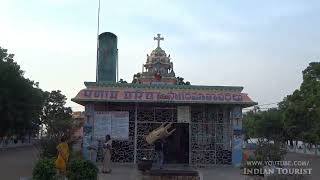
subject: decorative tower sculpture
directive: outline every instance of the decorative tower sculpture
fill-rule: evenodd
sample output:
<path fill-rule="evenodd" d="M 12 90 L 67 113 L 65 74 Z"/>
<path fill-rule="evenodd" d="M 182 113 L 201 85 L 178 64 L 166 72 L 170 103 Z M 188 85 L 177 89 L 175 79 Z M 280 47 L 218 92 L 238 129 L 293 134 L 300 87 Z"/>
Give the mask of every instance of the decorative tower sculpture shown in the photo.
<path fill-rule="evenodd" d="M 144 84 L 176 84 L 176 79 L 175 74 L 173 70 L 173 63 L 169 61 L 171 60 L 169 54 L 168 57 L 164 50 L 161 49 L 160 45 L 160 41 L 165 39 L 159 35 L 161 34 L 157 34 L 157 37 L 153 37 L 155 38 L 153 39 L 157 41 L 157 48 L 152 51 L 150 55 L 147 55 L 147 60 L 146 64 L 144 64 L 142 69 L 142 73 L 139 73 L 134 76 L 134 81 L 135 83 Z"/>

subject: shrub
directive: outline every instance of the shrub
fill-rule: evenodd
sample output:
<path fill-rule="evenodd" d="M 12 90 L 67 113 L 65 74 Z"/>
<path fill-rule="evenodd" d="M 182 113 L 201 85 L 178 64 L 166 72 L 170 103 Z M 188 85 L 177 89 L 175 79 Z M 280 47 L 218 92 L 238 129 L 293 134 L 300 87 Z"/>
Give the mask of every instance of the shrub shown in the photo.
<path fill-rule="evenodd" d="M 257 147 L 255 151 L 255 155 L 257 159 L 258 157 L 260 161 L 279 161 L 283 160 L 285 153 L 286 155 L 286 151 L 285 149 L 281 143 L 271 143 L 268 141 L 259 141 Z"/>
<path fill-rule="evenodd" d="M 52 158 L 43 158 L 38 161 L 33 169 L 33 174 L 32 172 L 33 178 L 35 180 L 55 180 L 56 171 L 54 163 L 55 160 Z"/>
<path fill-rule="evenodd" d="M 69 164 L 67 168 L 67 178 L 70 180 L 97 180 L 98 173 L 98 169 L 96 166 L 96 165 L 89 161 L 85 160 L 75 159 L 77 160 L 72 160 Z"/>
<path fill-rule="evenodd" d="M 56 157 L 57 155 L 57 151 L 56 147 L 57 147 L 59 141 L 57 140 L 59 139 L 48 138 L 44 138 L 40 140 L 41 152 L 41 157 L 45 158 L 49 158 Z"/>
<path fill-rule="evenodd" d="M 50 158 L 57 157 L 57 150 L 56 148 L 60 142 L 61 141 L 57 138 L 49 138 L 45 137 L 40 140 L 40 144 L 41 154 L 40 152 L 41 157 L 46 158 Z M 68 143 L 69 147 L 69 152 L 72 152 L 72 148 L 73 142 L 70 142 Z"/>
<path fill-rule="evenodd" d="M 248 162 L 252 162 L 250 163 L 246 163 L 245 166 L 246 168 L 251 169 L 258 169 L 262 168 L 262 165 L 261 165 L 257 163 L 253 163 L 253 162 L 258 161 L 260 161 L 260 158 L 258 157 L 251 156 L 248 158 Z"/>
<path fill-rule="evenodd" d="M 82 152 L 81 151 L 77 151 L 73 150 L 74 151 L 70 151 L 69 154 L 69 161 L 78 160 L 83 159 L 82 156 Z"/>

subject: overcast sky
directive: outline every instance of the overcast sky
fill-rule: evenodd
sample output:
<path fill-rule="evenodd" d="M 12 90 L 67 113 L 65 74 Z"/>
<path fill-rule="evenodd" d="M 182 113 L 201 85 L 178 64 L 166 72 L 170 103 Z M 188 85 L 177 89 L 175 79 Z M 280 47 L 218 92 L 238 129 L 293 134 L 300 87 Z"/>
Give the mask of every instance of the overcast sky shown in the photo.
<path fill-rule="evenodd" d="M 195 85 L 219 85 L 242 86 L 252 99 L 260 104 L 279 102 L 299 86 L 302 81 L 301 71 L 312 61 L 320 61 L 320 1 L 282 0 L 259 1 L 255 0 L 204 1 L 184 0 L 179 1 L 167 0 L 161 0 L 157 1 L 149 0 L 142 1 L 138 0 L 101 0 L 100 32 L 110 31 L 118 35 L 119 63 L 119 77 L 131 82 L 133 74 L 141 71 L 142 65 L 146 61 L 146 57 L 156 46 L 153 37 L 160 32 L 165 39 L 161 46 L 172 59 L 176 75 L 181 76 Z M 84 85 L 83 81 L 95 81 L 97 17 L 97 8 L 98 0 L 0 0 L 0 46 L 15 54 L 15 59 L 25 72 L 25 76 L 40 83 L 40 87 L 45 90 L 60 90 L 68 97 L 68 105 L 77 111 L 81 106 L 70 101 Z"/>

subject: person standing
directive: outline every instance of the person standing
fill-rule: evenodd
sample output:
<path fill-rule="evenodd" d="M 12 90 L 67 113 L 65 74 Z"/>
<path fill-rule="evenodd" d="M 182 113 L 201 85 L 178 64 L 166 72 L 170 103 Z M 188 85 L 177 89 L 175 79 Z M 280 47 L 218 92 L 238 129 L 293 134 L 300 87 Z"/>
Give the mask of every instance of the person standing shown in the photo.
<path fill-rule="evenodd" d="M 58 155 L 58 156 L 55 162 L 55 165 L 58 171 L 58 175 L 64 177 L 65 175 L 66 170 L 66 166 L 68 162 L 69 154 L 69 148 L 65 137 L 62 137 L 60 141 L 61 141 L 57 147 Z"/>
<path fill-rule="evenodd" d="M 156 158 L 158 167 L 161 169 L 163 168 L 164 156 L 164 141 L 165 143 L 164 139 L 159 139 L 155 142 L 155 146 Z"/>
<path fill-rule="evenodd" d="M 104 158 L 103 162 L 102 173 L 111 173 L 111 155 L 112 145 L 112 141 L 110 135 L 106 135 L 105 144 L 104 142 L 103 148 L 103 152 Z"/>

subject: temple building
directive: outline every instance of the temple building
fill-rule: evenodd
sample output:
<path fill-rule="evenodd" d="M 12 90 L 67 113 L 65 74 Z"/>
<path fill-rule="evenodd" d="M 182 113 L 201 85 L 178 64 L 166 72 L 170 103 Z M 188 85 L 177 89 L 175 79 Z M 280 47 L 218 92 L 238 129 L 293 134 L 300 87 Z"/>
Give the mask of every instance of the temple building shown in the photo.
<path fill-rule="evenodd" d="M 144 137 L 165 122 L 172 122 L 176 131 L 166 139 L 165 148 L 165 164 L 213 165 L 218 164 L 227 164 L 240 165 L 242 158 L 242 109 L 257 104 L 242 92 L 243 87 L 235 86 L 178 85 L 178 80 L 173 69 L 173 63 L 170 56 L 160 46 L 160 41 L 164 39 L 159 34 L 153 39 L 157 41 L 157 47 L 146 58 L 146 62 L 142 67 L 142 72 L 135 74 L 132 83 L 122 83 L 116 82 L 118 71 L 118 60 L 117 37 L 112 33 L 102 33 L 99 37 L 99 43 L 97 67 L 97 77 L 96 82 L 85 82 L 85 87 L 71 100 L 85 107 L 85 120 L 83 142 L 83 153 L 86 158 L 88 153 L 86 149 L 94 139 L 103 139 L 106 134 L 110 134 L 113 140 L 113 149 L 112 162 L 136 163 L 143 158 L 154 159 L 154 146 L 147 143 Z"/>

